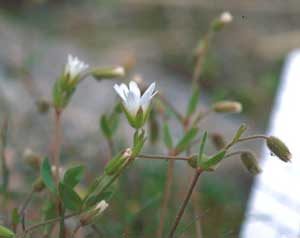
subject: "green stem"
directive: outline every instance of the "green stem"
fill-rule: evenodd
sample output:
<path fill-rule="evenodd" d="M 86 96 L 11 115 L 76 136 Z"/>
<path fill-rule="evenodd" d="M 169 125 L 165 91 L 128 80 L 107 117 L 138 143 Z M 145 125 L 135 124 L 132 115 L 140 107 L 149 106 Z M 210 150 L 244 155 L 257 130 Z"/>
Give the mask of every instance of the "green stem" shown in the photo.
<path fill-rule="evenodd" d="M 178 156 L 177 158 L 177 156 L 173 156 L 159 155 L 153 155 L 141 154 L 137 156 L 140 158 L 146 159 L 150 159 L 167 160 L 181 160 L 186 161 L 190 159 L 190 156 L 182 157 Z"/>
<path fill-rule="evenodd" d="M 1 151 L 0 153 L 2 165 L 2 183 L 3 181 L 2 187 L 4 196 L 3 202 L 4 202 L 3 206 L 5 209 L 8 193 L 9 181 L 9 177 L 10 173 L 8 168 L 7 165 L 7 160 L 5 150 L 6 150 L 7 142 L 8 121 L 8 120 L 9 119 L 5 118 L 1 129 Z"/>
<path fill-rule="evenodd" d="M 190 199 L 196 185 L 199 178 L 199 177 L 203 171 L 201 169 L 197 169 L 193 178 L 192 182 L 190 186 L 187 194 L 176 217 L 175 220 L 175 221 L 171 229 L 168 237 L 170 238 L 174 238 L 174 235 L 180 221 L 184 213 L 188 203 Z"/>

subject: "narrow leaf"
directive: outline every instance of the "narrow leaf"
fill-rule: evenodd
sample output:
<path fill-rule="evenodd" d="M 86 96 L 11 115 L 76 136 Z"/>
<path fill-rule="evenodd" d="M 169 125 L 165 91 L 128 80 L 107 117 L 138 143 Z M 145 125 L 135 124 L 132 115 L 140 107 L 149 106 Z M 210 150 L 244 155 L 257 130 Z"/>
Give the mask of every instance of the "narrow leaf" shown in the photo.
<path fill-rule="evenodd" d="M 186 114 L 188 117 L 192 115 L 195 111 L 197 107 L 200 95 L 200 92 L 199 87 L 194 87 L 193 92 L 189 100 L 188 106 L 187 108 L 187 112 Z"/>
<path fill-rule="evenodd" d="M 170 129 L 167 123 L 166 122 L 163 126 L 163 139 L 165 144 L 168 149 L 172 149 L 173 147 L 173 142 L 172 137 L 170 131 Z"/>
<path fill-rule="evenodd" d="M 111 138 L 112 134 L 112 132 L 110 128 L 108 120 L 106 116 L 107 115 L 102 115 L 100 121 L 100 126 L 103 133 L 106 138 Z"/>
<path fill-rule="evenodd" d="M 43 160 L 41 167 L 41 176 L 43 181 L 48 188 L 51 192 L 55 193 L 56 190 L 55 185 L 55 184 L 51 168 L 51 166 L 47 157 Z"/>
<path fill-rule="evenodd" d="M 227 150 L 222 150 L 220 151 L 214 155 L 210 157 L 205 161 L 201 161 L 201 168 L 205 170 L 210 169 L 210 168 L 215 166 L 225 157 L 226 151 Z"/>
<path fill-rule="evenodd" d="M 176 151 L 180 153 L 181 152 L 186 149 L 186 148 L 195 137 L 196 137 L 198 130 L 197 128 L 191 128 L 190 130 L 186 132 L 186 133 L 183 137 L 178 143 L 175 148 Z"/>
<path fill-rule="evenodd" d="M 207 132 L 205 131 L 202 137 L 200 145 L 198 157 L 197 162 L 197 167 L 199 167 L 201 163 L 201 162 L 203 159 L 204 149 L 206 142 L 207 136 Z"/>

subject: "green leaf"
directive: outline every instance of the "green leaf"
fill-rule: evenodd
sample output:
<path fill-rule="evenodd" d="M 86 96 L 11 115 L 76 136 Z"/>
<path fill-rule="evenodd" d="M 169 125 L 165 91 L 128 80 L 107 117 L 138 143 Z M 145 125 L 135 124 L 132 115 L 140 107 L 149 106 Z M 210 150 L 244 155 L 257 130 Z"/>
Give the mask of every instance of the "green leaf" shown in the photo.
<path fill-rule="evenodd" d="M 73 211 L 79 211 L 82 205 L 82 201 L 78 194 L 69 186 L 61 182 L 59 184 L 59 193 L 60 197 L 62 200 L 65 207 Z"/>
<path fill-rule="evenodd" d="M 200 95 L 200 90 L 198 86 L 193 88 L 193 92 L 189 100 L 188 106 L 187 109 L 187 114 L 186 112 L 187 117 L 191 116 L 195 111 L 197 107 Z"/>
<path fill-rule="evenodd" d="M 65 172 L 63 180 L 63 183 L 71 187 L 72 188 L 76 186 L 80 181 L 82 178 L 84 174 L 84 166 L 80 165 L 78 166 L 76 166 L 69 169 Z"/>
<path fill-rule="evenodd" d="M 15 235 L 12 231 L 5 227 L 0 225 L 0 237 L 6 237 L 4 238 L 9 237 L 14 237 Z"/>
<path fill-rule="evenodd" d="M 190 130 L 186 132 L 186 133 L 183 137 L 178 143 L 175 148 L 175 150 L 179 153 L 186 149 L 188 146 L 196 136 L 198 131 L 198 129 L 196 128 L 191 128 Z"/>
<path fill-rule="evenodd" d="M 112 133 L 111 129 L 109 125 L 108 119 L 107 119 L 106 115 L 102 115 L 100 121 L 100 126 L 104 135 L 106 138 L 110 138 L 112 137 Z"/>
<path fill-rule="evenodd" d="M 202 137 L 200 145 L 198 157 L 197 162 L 197 167 L 199 167 L 200 166 L 203 159 L 204 149 L 206 142 L 207 136 L 207 132 L 205 131 Z"/>
<path fill-rule="evenodd" d="M 173 147 L 173 142 L 171 134 L 170 129 L 167 123 L 164 123 L 163 128 L 163 139 L 166 146 L 170 151 Z"/>
<path fill-rule="evenodd" d="M 222 150 L 220 151 L 214 155 L 210 157 L 205 161 L 201 161 L 201 168 L 205 170 L 209 170 L 211 168 L 215 166 L 224 158 L 227 151 L 226 150 Z"/>
<path fill-rule="evenodd" d="M 43 160 L 41 167 L 41 171 L 40 171 L 42 179 L 45 184 L 51 192 L 55 193 L 56 190 L 55 185 L 55 184 L 51 168 L 51 166 L 47 157 Z"/>
<path fill-rule="evenodd" d="M 239 140 L 243 133 L 247 130 L 247 126 L 244 124 L 242 124 L 237 131 L 233 139 L 234 144 L 235 143 Z"/>

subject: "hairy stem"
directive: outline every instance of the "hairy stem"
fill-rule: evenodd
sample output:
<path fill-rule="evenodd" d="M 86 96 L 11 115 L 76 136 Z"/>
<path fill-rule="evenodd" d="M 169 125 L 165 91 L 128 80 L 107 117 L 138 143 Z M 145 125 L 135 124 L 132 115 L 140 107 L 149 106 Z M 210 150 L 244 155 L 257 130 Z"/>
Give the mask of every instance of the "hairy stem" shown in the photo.
<path fill-rule="evenodd" d="M 197 183 L 198 179 L 200 175 L 203 171 L 201 169 L 197 169 L 194 176 L 190 186 L 187 194 L 176 217 L 175 220 L 175 221 L 171 229 L 168 237 L 170 238 L 174 238 L 174 235 L 180 221 L 183 215 L 188 203 L 190 199 L 194 189 Z"/>

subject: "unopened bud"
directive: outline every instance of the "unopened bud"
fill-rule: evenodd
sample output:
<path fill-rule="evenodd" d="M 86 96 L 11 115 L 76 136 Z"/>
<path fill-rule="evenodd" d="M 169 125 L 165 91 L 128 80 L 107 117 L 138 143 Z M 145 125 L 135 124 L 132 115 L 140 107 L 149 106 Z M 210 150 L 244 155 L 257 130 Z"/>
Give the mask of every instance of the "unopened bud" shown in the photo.
<path fill-rule="evenodd" d="M 213 105 L 213 109 L 215 112 L 222 113 L 238 113 L 242 111 L 242 107 L 241 103 L 234 101 L 221 101 L 219 102 L 218 102 Z"/>
<path fill-rule="evenodd" d="M 51 103 L 47 100 L 43 98 L 42 98 L 38 100 L 37 100 L 35 104 L 36 104 L 37 111 L 42 114 L 44 114 L 48 112 L 51 106 Z"/>
<path fill-rule="evenodd" d="M 213 133 L 212 135 L 211 133 L 211 139 L 214 145 L 217 150 L 223 149 L 226 145 L 225 139 L 224 138 L 221 134 L 217 133 Z"/>
<path fill-rule="evenodd" d="M 271 136 L 267 138 L 266 143 L 267 141 L 267 146 L 271 152 L 275 154 L 278 158 L 285 162 L 289 162 L 291 160 L 292 156 L 288 148 L 281 140 L 276 137 L 272 136 Z"/>
<path fill-rule="evenodd" d="M 93 208 L 82 215 L 80 219 L 80 224 L 83 226 L 85 226 L 94 222 L 106 209 L 109 205 L 105 200 L 102 200 Z"/>
<path fill-rule="evenodd" d="M 245 152 L 241 153 L 241 156 L 240 156 L 243 163 L 246 168 L 252 175 L 256 175 L 260 173 L 261 171 L 261 170 L 258 164 L 254 154 L 251 152 Z"/>
<path fill-rule="evenodd" d="M 28 148 L 24 150 L 23 157 L 26 163 L 31 167 L 36 170 L 39 170 L 40 168 L 42 157 L 42 156 L 32 151 L 32 150 Z"/>
<path fill-rule="evenodd" d="M 223 12 L 219 17 L 212 22 L 211 28 L 215 31 L 219 31 L 223 29 L 225 25 L 231 23 L 233 19 L 233 17 L 230 12 Z"/>
<path fill-rule="evenodd" d="M 41 192 L 45 187 L 45 185 L 42 179 L 40 178 L 41 177 L 37 178 L 35 182 L 33 184 L 33 191 L 36 192 Z"/>
<path fill-rule="evenodd" d="M 122 66 L 118 66 L 118 67 L 111 68 L 107 68 L 93 69 L 91 72 L 91 73 L 97 80 L 106 79 L 110 79 L 114 78 L 121 77 L 125 76 L 125 70 Z"/>
<path fill-rule="evenodd" d="M 189 159 L 187 161 L 189 165 L 193 168 L 196 168 L 197 167 L 197 163 L 198 155 L 193 156 L 189 157 Z"/>

